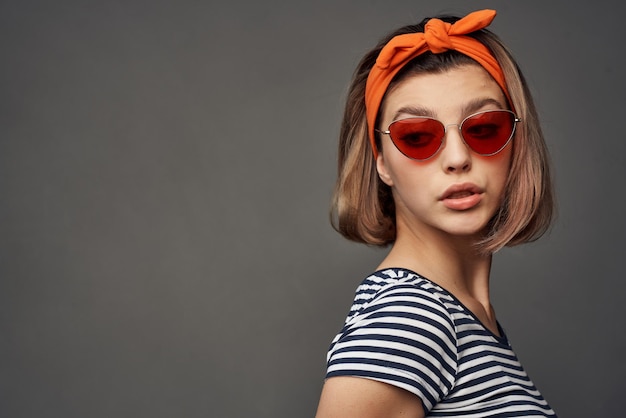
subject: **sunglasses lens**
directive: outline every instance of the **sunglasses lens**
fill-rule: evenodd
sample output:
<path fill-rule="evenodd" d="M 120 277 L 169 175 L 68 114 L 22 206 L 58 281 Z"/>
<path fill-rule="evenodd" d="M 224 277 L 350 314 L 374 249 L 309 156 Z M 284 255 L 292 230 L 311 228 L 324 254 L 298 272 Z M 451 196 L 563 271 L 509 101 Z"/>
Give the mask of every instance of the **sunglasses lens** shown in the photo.
<path fill-rule="evenodd" d="M 445 134 L 445 128 L 438 120 L 427 118 L 409 118 L 394 122 L 389 126 L 390 136 L 393 142 L 400 152 L 411 159 L 424 160 L 430 158 L 437 152 L 442 143 L 442 139 Z"/>
<path fill-rule="evenodd" d="M 462 123 L 461 128 L 462 135 L 468 146 L 478 154 L 487 155 L 492 155 L 502 150 L 512 136 L 515 126 L 515 117 L 511 112 L 505 111 L 487 111 L 472 116 L 468 118 Z"/>

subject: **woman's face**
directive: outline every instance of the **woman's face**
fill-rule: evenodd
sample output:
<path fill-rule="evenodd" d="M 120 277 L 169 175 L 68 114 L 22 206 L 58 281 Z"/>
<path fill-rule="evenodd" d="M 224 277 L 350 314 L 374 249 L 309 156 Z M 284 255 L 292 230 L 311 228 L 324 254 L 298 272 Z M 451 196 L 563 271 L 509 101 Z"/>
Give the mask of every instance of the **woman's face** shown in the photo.
<path fill-rule="evenodd" d="M 431 116 L 448 126 L 442 147 L 436 155 L 425 161 L 412 160 L 400 153 L 388 135 L 382 135 L 382 151 L 377 158 L 377 167 L 380 179 L 392 188 L 395 203 L 398 237 L 407 231 L 423 238 L 436 234 L 477 239 L 481 237 L 487 224 L 500 206 L 511 161 L 511 143 L 494 156 L 482 156 L 470 150 L 461 137 L 456 125 L 469 115 L 486 110 L 507 109 L 505 97 L 498 85 L 483 68 L 477 65 L 466 65 L 438 74 L 422 74 L 408 77 L 388 93 L 382 107 L 381 123 L 377 128 L 384 131 L 394 120 L 417 116 Z"/>

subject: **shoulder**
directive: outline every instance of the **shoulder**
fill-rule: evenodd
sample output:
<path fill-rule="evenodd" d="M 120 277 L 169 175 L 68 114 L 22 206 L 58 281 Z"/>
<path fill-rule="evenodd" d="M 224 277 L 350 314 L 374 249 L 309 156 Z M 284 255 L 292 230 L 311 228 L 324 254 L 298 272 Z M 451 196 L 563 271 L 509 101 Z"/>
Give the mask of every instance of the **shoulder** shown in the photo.
<path fill-rule="evenodd" d="M 357 290 L 354 304 L 343 328 L 333 341 L 328 354 L 328 377 L 345 376 L 365 377 L 399 387 L 417 395 L 428 410 L 452 388 L 458 366 L 458 357 L 456 329 L 452 311 L 453 307 L 447 297 L 447 292 L 415 273 L 399 269 L 376 272 L 364 280 Z"/>
<path fill-rule="evenodd" d="M 398 317 L 413 318 L 416 314 L 420 320 L 427 319 L 436 321 L 453 333 L 455 314 L 462 310 L 454 298 L 446 291 L 434 283 L 416 273 L 408 270 L 398 268 L 378 271 L 367 277 L 357 289 L 353 304 L 346 320 L 346 325 L 353 324 L 367 318 Z"/>

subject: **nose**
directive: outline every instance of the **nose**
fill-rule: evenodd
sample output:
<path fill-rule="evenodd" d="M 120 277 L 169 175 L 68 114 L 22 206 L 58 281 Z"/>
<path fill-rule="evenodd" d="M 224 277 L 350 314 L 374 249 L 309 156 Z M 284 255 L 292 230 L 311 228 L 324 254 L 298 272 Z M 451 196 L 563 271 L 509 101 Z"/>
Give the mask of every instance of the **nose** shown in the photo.
<path fill-rule="evenodd" d="M 459 124 L 451 124 L 445 126 L 445 134 L 443 148 L 441 151 L 441 162 L 443 170 L 449 173 L 460 173 L 469 171 L 471 168 L 471 153 L 469 148 L 462 138 Z"/>

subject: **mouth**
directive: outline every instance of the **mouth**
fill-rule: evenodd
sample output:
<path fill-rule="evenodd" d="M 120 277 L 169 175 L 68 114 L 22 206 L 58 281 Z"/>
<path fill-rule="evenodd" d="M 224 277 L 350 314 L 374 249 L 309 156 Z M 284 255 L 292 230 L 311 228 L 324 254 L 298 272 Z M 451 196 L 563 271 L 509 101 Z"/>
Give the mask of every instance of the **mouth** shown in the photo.
<path fill-rule="evenodd" d="M 481 202 L 484 190 L 472 183 L 464 183 L 451 186 L 444 192 L 440 199 L 447 208 L 454 210 L 467 210 L 476 206 Z"/>
<path fill-rule="evenodd" d="M 452 193 L 445 197 L 445 199 L 458 199 L 467 197 L 475 194 L 474 192 L 467 190 L 463 190 L 465 191 L 461 191 Z"/>
<path fill-rule="evenodd" d="M 446 189 L 442 195 L 440 200 L 451 199 L 458 199 L 467 197 L 473 195 L 477 194 L 481 194 L 485 191 L 483 189 L 472 183 L 464 183 L 460 184 L 455 184 Z"/>

